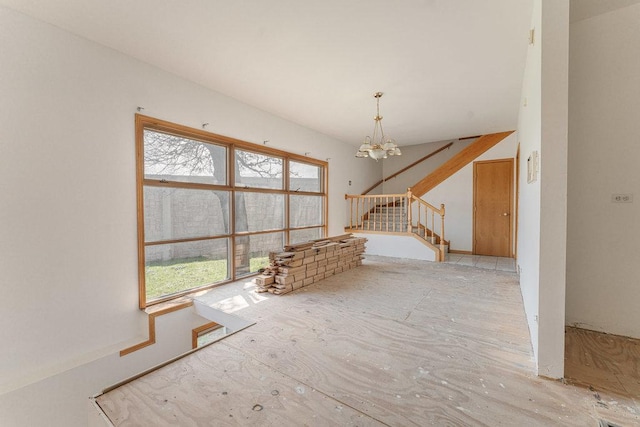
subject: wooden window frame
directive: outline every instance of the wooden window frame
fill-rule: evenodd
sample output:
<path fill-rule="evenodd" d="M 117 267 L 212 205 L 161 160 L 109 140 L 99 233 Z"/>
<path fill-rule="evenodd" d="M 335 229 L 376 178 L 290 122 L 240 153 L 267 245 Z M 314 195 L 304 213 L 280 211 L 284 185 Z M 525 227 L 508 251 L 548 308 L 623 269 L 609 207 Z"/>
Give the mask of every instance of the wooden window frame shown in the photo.
<path fill-rule="evenodd" d="M 236 237 L 279 232 L 283 232 L 285 244 L 289 244 L 290 230 L 298 230 L 308 228 L 321 228 L 324 236 L 328 234 L 328 162 L 228 137 L 139 114 L 135 114 L 137 218 L 139 308 L 144 309 L 153 305 L 234 281 L 238 278 L 245 278 L 258 273 L 244 274 L 236 278 L 235 245 Z M 230 199 L 229 226 L 228 234 L 203 238 L 199 237 L 156 242 L 145 242 L 144 219 L 144 186 L 155 186 L 160 187 L 228 191 Z M 203 240 L 229 239 L 228 263 L 230 272 L 229 279 L 195 288 L 147 301 L 145 279 L 145 246 Z M 220 146 L 226 146 L 226 185 L 195 183 L 160 180 L 146 180 L 144 176 L 144 129 L 173 135 Z M 284 209 L 285 215 L 283 228 L 278 229 L 236 233 L 235 228 L 235 200 L 236 192 L 259 192 L 285 195 Z M 240 186 L 235 185 L 235 149 L 247 151 L 283 159 L 283 189 L 271 189 Z M 323 197 L 322 225 L 290 228 L 289 199 L 291 195 L 306 195 Z M 292 191 L 290 188 L 289 161 L 304 163 L 321 167 L 321 192 Z"/>
<path fill-rule="evenodd" d="M 202 335 L 209 333 L 224 327 L 224 326 L 215 322 L 209 322 L 196 328 L 192 329 L 192 349 L 198 348 L 198 338 Z"/>

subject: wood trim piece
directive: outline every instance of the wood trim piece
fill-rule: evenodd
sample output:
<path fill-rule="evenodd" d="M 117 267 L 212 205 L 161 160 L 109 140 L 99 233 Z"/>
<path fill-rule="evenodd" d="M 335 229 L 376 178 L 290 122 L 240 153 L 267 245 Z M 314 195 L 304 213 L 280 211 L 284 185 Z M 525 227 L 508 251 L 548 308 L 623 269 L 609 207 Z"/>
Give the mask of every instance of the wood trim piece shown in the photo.
<path fill-rule="evenodd" d="M 233 190 L 230 195 L 229 206 L 229 231 L 231 234 L 231 238 L 229 239 L 228 254 L 228 262 L 227 271 L 228 275 L 231 280 L 235 279 L 236 271 L 236 201 L 236 194 Z M 235 159 L 235 148 L 232 144 L 228 150 L 227 166 L 228 182 L 233 185 L 232 178 L 235 178 L 235 170 L 236 166 Z"/>
<path fill-rule="evenodd" d="M 472 251 L 460 250 L 454 250 L 450 248 L 449 249 L 449 253 L 457 254 L 472 255 L 473 253 Z"/>
<path fill-rule="evenodd" d="M 353 229 L 346 227 L 345 228 L 345 232 L 351 233 L 362 234 L 372 234 L 391 235 L 404 236 L 411 235 L 414 233 L 408 232 L 396 232 L 378 231 L 366 229 Z"/>
<path fill-rule="evenodd" d="M 160 306 L 155 306 L 144 311 L 148 314 L 149 330 L 149 338 L 142 342 L 133 346 L 124 349 L 120 351 L 120 357 L 121 357 L 156 343 L 155 322 L 155 318 L 162 315 L 166 314 L 192 306 L 194 301 L 190 300 L 176 300 L 174 302 Z"/>
<path fill-rule="evenodd" d="M 411 188 L 412 193 L 418 197 L 422 196 L 461 169 L 482 154 L 513 133 L 515 131 L 509 131 L 484 135 L 477 140 L 466 147 L 446 162 L 413 186 Z"/>
<path fill-rule="evenodd" d="M 177 181 L 166 181 L 151 179 L 144 179 L 143 184 L 145 186 L 179 188 L 189 189 L 204 190 L 225 191 L 230 193 L 231 191 L 242 192 L 270 193 L 277 194 L 307 195 L 314 196 L 323 196 L 325 193 L 310 191 L 291 191 L 284 189 L 279 189 L 245 186 L 226 186 L 213 184 L 193 183 Z"/>
<path fill-rule="evenodd" d="M 403 168 L 391 175 L 377 182 L 372 186 L 365 190 L 361 195 L 365 195 L 381 184 L 397 176 L 406 171 L 446 149 L 450 148 L 454 143 L 453 141 L 423 157 L 407 166 Z"/>
<path fill-rule="evenodd" d="M 510 216 L 509 239 L 509 253 L 511 258 L 514 258 L 514 249 L 513 251 L 514 243 L 514 232 L 515 234 L 514 226 L 514 202 L 514 184 L 515 186 L 514 177 L 514 165 L 515 161 L 514 158 L 510 158 L 510 163 L 511 171 L 509 193 L 510 200 L 509 202 Z"/>
<path fill-rule="evenodd" d="M 288 230 L 293 231 L 304 230 L 309 229 L 313 229 L 317 228 L 321 229 L 325 226 L 321 225 L 309 225 L 311 226 L 296 227 L 292 227 Z M 321 240 L 327 239 L 325 238 L 321 238 Z"/>
<path fill-rule="evenodd" d="M 178 188 L 187 189 L 202 190 L 225 191 L 230 192 L 233 187 L 224 185 L 214 184 L 199 183 L 176 181 L 162 180 L 143 178 L 143 185 L 151 187 L 161 187 Z"/>
<path fill-rule="evenodd" d="M 136 114 L 136 121 L 140 121 L 145 127 L 178 136 L 186 136 L 202 142 L 230 146 L 258 153 L 292 159 L 298 161 L 320 165 L 327 166 L 328 162 L 306 156 L 293 153 L 253 143 L 248 142 L 202 130 L 139 114 Z"/>
<path fill-rule="evenodd" d="M 361 195 L 345 194 L 345 199 L 355 198 L 358 199 L 364 199 L 377 198 L 384 197 L 399 198 L 406 197 L 407 193 L 399 193 L 395 194 L 386 194 L 382 195 L 378 194 L 374 195 Z"/>
<path fill-rule="evenodd" d="M 440 235 L 431 229 L 430 229 L 424 225 L 418 222 L 417 225 L 418 230 L 423 229 L 421 230 L 425 230 L 425 236 L 427 236 L 427 234 L 430 239 L 433 236 L 438 243 L 442 241 L 445 245 L 450 245 L 450 242 L 445 239 L 443 240 Z M 423 236 L 418 236 L 421 237 Z"/>
<path fill-rule="evenodd" d="M 519 184 L 520 180 L 519 176 L 520 172 L 520 143 L 518 143 L 516 155 L 515 166 L 515 202 L 514 200 L 515 208 L 514 222 L 515 230 L 514 235 L 513 254 L 513 258 L 517 260 L 518 236 L 518 231 L 519 203 Z"/>
<path fill-rule="evenodd" d="M 135 119 L 135 135 L 136 167 L 136 193 L 137 215 L 138 272 L 138 276 L 139 308 L 143 310 L 146 306 L 146 283 L 145 260 L 144 212 L 144 168 L 143 155 L 144 139 L 143 135 L 145 123 L 141 115 L 136 114 Z"/>
<path fill-rule="evenodd" d="M 202 332 L 210 330 L 215 330 L 220 328 L 224 326 L 220 324 L 215 322 L 209 322 L 196 328 L 192 329 L 192 349 L 196 349 L 198 347 L 197 342 L 199 336 Z"/>
<path fill-rule="evenodd" d="M 329 222 L 329 166 L 328 161 L 326 167 L 322 169 L 323 175 L 322 188 L 322 192 L 324 195 L 324 228 L 323 226 L 324 232 L 323 237 L 327 237 L 329 234 L 328 230 Z"/>
<path fill-rule="evenodd" d="M 237 237 L 242 237 L 246 236 L 257 235 L 275 233 L 284 233 L 287 229 L 285 228 L 283 229 L 262 230 L 258 231 L 248 231 L 238 232 L 234 235 Z M 321 225 L 317 225 L 316 227 L 321 227 Z"/>
<path fill-rule="evenodd" d="M 442 207 L 441 208 L 437 208 L 424 200 L 412 194 L 411 199 L 412 200 L 439 214 L 441 217 L 445 213 Z"/>
<path fill-rule="evenodd" d="M 290 201 L 291 197 L 290 178 L 289 162 L 285 160 L 283 163 L 283 180 L 284 188 L 287 192 L 284 198 L 284 207 L 283 205 L 284 213 L 284 229 L 285 227 L 283 243 L 285 245 L 289 244 L 290 213 Z"/>
<path fill-rule="evenodd" d="M 231 235 L 227 234 L 226 235 L 214 236 L 210 236 L 191 238 L 177 239 L 160 241 L 156 241 L 146 242 L 144 246 L 152 246 L 168 244 L 182 243 L 186 243 L 200 241 L 212 240 L 223 239 L 231 237 Z"/>
<path fill-rule="evenodd" d="M 419 241 L 430 249 L 434 251 L 435 256 L 435 260 L 436 262 L 440 262 L 444 261 L 444 255 L 441 251 L 439 247 L 437 247 L 426 240 L 419 236 L 414 233 L 410 233 L 415 239 Z"/>

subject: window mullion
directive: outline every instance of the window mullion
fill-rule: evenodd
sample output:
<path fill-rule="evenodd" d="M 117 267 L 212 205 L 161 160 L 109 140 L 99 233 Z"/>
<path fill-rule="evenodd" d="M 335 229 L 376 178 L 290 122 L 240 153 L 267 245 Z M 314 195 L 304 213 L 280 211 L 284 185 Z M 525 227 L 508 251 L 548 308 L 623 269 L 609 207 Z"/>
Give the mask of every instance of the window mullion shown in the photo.
<path fill-rule="evenodd" d="M 322 161 L 225 137 L 136 114 L 136 159 L 138 227 L 139 301 L 141 308 L 233 280 L 254 272 L 265 262 L 267 252 L 307 236 L 327 234 L 327 163 Z M 163 269 L 160 273 L 167 276 L 189 270 L 196 279 L 184 283 L 177 277 L 159 281 L 156 272 Z M 246 227 L 236 221 L 239 214 L 246 223 Z M 317 222 L 319 217 L 321 225 L 307 225 Z M 292 222 L 303 226 L 292 228 Z M 292 217 L 292 202 L 296 211 Z M 229 215 L 228 220 L 219 215 Z M 294 238 L 292 230 L 298 231 Z"/>

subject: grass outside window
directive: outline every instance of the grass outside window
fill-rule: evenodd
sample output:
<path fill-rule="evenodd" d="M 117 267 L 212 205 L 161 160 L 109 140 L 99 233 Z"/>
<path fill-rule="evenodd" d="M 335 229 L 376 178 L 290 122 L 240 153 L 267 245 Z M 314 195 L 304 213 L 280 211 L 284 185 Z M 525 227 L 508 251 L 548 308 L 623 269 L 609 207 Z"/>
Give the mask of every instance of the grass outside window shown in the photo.
<path fill-rule="evenodd" d="M 139 304 L 141 308 L 256 273 L 268 264 L 268 252 L 280 250 L 294 237 L 299 238 L 309 233 L 319 237 L 326 235 L 327 162 L 215 134 L 136 114 L 137 193 L 139 258 L 138 262 Z M 309 232 L 294 231 L 301 228 L 315 228 Z"/>
<path fill-rule="evenodd" d="M 193 288 L 195 284 L 200 284 L 199 287 L 217 283 L 228 279 L 228 263 L 226 259 L 213 260 L 202 257 L 194 257 L 167 261 L 158 261 L 148 263 L 145 268 L 147 291 L 147 296 L 151 299 L 174 294 Z M 264 257 L 250 257 L 250 271 L 256 271 L 268 265 L 269 259 Z"/>

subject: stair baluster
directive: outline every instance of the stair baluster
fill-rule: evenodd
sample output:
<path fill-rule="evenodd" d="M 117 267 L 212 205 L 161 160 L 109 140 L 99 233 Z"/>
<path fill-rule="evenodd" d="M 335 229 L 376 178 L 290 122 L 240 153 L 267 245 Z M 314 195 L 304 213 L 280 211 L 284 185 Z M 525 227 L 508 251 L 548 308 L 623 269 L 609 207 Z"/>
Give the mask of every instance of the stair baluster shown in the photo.
<path fill-rule="evenodd" d="M 349 204 L 349 226 L 345 227 L 345 231 L 358 232 L 389 233 L 415 235 L 426 245 L 436 251 L 436 260 L 444 260 L 448 244 L 444 237 L 444 204 L 437 208 L 418 197 L 409 188 L 406 194 L 365 195 L 344 195 Z M 435 219 L 436 213 L 441 219 L 437 225 Z M 440 230 L 434 229 L 438 225 Z"/>

